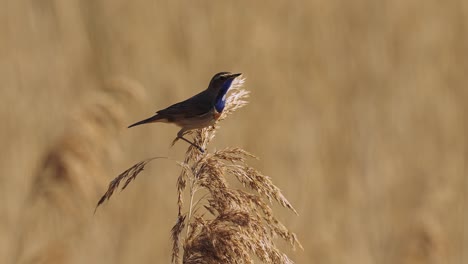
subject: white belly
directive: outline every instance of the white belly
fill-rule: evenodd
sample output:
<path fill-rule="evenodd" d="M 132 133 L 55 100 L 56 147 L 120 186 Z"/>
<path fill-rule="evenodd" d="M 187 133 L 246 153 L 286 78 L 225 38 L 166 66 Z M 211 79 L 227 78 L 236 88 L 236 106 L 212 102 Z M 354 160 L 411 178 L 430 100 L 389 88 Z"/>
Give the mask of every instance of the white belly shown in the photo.
<path fill-rule="evenodd" d="M 188 130 L 195 129 L 204 128 L 215 124 L 216 120 L 215 117 L 214 108 L 213 110 L 203 115 L 197 116 L 191 118 L 187 118 L 182 120 L 178 120 L 176 123 L 175 121 L 176 125 L 177 125 Z"/>

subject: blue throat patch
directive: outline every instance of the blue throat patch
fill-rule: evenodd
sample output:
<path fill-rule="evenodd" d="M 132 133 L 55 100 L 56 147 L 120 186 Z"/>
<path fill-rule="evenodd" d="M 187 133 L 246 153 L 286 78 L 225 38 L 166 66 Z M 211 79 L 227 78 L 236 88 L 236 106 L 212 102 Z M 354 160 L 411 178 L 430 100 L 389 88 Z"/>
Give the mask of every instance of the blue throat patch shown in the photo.
<path fill-rule="evenodd" d="M 224 109 L 225 107 L 226 95 L 233 81 L 233 79 L 229 79 L 224 83 L 217 96 L 215 102 L 215 108 L 217 112 L 221 113 Z"/>

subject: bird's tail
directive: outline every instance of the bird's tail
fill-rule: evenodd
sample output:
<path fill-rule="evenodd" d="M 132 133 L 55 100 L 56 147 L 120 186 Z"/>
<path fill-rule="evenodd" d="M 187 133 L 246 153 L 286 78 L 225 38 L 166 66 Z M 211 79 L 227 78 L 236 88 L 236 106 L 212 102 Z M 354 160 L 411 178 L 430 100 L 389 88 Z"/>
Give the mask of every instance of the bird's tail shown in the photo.
<path fill-rule="evenodd" d="M 149 123 L 156 122 L 162 118 L 160 116 L 156 114 L 157 115 L 155 115 L 151 117 L 135 123 L 127 127 L 129 128 L 140 125 Z"/>

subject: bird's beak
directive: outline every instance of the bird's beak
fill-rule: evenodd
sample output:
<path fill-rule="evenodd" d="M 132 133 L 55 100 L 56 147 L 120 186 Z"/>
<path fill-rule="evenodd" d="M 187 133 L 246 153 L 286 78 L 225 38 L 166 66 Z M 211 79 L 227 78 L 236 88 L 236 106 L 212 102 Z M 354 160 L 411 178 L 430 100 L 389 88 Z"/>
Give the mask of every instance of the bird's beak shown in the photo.
<path fill-rule="evenodd" d="M 241 73 L 237 73 L 235 74 L 231 74 L 229 77 L 229 79 L 234 79 L 239 76 L 243 74 Z"/>

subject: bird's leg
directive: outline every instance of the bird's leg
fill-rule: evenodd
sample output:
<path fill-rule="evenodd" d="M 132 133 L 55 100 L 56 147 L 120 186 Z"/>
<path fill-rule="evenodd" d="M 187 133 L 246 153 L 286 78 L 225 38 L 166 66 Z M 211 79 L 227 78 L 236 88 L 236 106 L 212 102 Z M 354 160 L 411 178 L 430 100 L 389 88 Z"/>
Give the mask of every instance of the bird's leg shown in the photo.
<path fill-rule="evenodd" d="M 180 139 L 181 139 L 193 146 L 199 150 L 200 150 L 200 152 L 204 153 L 204 149 L 192 142 L 184 137 L 185 132 L 187 132 L 186 130 L 182 129 L 178 132 L 177 136 L 172 143 L 173 146 L 177 140 Z"/>
<path fill-rule="evenodd" d="M 204 153 L 204 149 L 192 142 L 182 136 L 181 137 L 177 137 L 183 140 L 191 145 L 195 147 L 199 150 L 200 150 L 200 152 Z"/>

